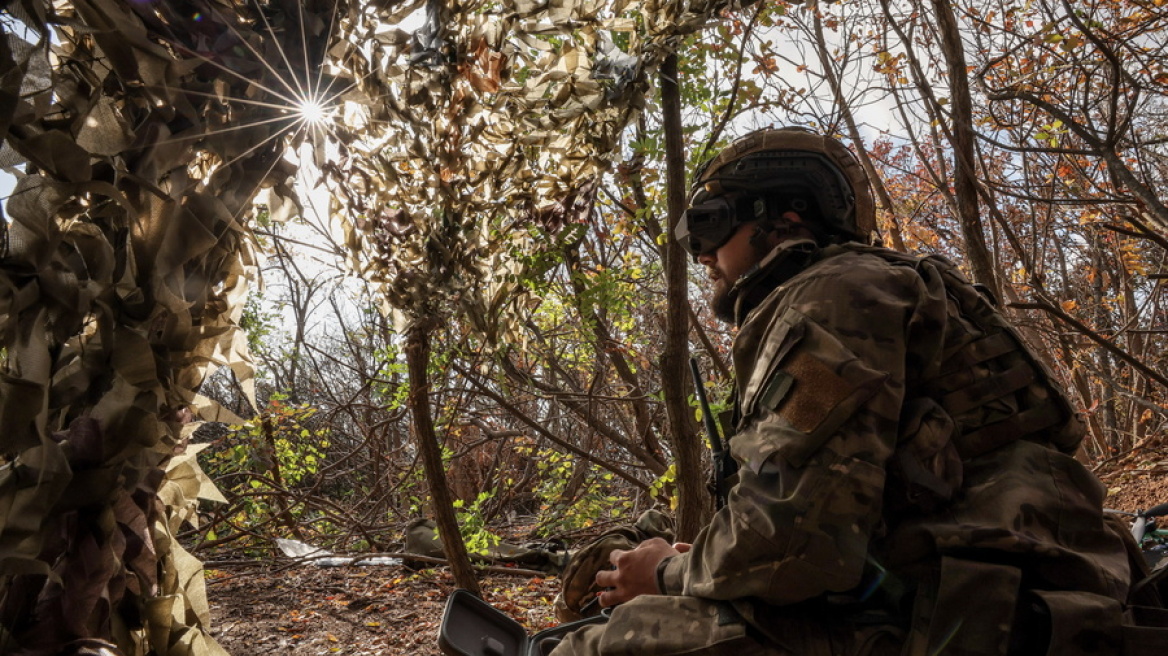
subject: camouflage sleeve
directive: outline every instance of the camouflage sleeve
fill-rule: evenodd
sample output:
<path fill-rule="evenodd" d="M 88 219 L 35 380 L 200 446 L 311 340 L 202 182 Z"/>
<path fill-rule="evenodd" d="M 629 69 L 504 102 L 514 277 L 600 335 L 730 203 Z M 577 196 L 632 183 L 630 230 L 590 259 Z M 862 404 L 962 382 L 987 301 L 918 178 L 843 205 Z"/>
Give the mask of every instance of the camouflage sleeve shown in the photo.
<path fill-rule="evenodd" d="M 880 521 L 886 462 L 894 450 L 907 368 L 938 359 L 947 304 L 943 285 L 929 283 L 911 269 L 891 266 L 876 258 L 858 256 L 834 258 L 857 261 L 809 269 L 763 303 L 738 337 L 735 356 L 743 419 L 730 447 L 741 466 L 739 483 L 709 526 L 697 537 L 691 551 L 668 561 L 659 573 L 665 592 L 717 599 L 752 597 L 774 604 L 794 603 L 831 591 L 847 591 L 860 583 L 869 541 Z M 741 341 L 756 357 L 752 367 L 739 360 Z M 768 322 L 751 348 L 751 322 Z"/>

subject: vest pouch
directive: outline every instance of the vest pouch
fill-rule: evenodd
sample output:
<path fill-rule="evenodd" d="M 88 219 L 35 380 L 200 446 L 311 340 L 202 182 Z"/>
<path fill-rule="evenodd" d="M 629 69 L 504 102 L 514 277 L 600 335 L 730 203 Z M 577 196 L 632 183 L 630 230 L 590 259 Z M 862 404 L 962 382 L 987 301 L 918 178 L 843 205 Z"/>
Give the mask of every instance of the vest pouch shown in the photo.
<path fill-rule="evenodd" d="M 933 512 L 949 502 L 961 487 L 963 480 L 963 464 L 953 439 L 957 429 L 953 420 L 943 408 L 930 398 L 923 397 L 907 402 L 900 419 L 901 431 L 895 453 L 889 465 L 891 479 L 887 485 L 886 500 L 894 511 L 913 509 L 925 512 Z"/>
<path fill-rule="evenodd" d="M 1107 656 L 1120 654 L 1124 640 L 1122 636 L 1123 612 L 1120 602 L 1112 598 L 1092 593 L 1077 591 L 1053 591 L 1035 590 L 1031 592 L 1037 598 L 1049 616 L 1050 628 L 1049 647 L 1045 653 L 1051 656 Z"/>
<path fill-rule="evenodd" d="M 1011 630 L 1014 624 L 1022 571 L 1016 567 L 943 556 L 935 585 L 922 584 L 915 599 L 909 640 L 903 652 L 907 656 L 942 654 L 946 656 L 1007 656 L 1010 652 Z"/>
<path fill-rule="evenodd" d="M 1123 656 L 1147 656 L 1151 654 L 1168 654 L 1168 609 L 1151 607 L 1133 606 L 1128 608 L 1122 628 Z"/>

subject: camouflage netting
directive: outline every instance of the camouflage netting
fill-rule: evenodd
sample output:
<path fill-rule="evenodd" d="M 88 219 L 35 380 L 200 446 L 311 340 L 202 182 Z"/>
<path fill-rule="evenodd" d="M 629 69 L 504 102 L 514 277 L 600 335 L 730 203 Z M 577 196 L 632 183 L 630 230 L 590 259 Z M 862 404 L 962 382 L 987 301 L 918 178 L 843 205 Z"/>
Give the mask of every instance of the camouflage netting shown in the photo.
<path fill-rule="evenodd" d="M 196 521 L 197 498 L 218 498 L 185 443 L 195 426 L 190 410 L 213 412 L 195 392 L 211 368 L 227 364 L 245 384 L 251 380 L 245 337 L 237 325 L 249 281 L 254 275 L 252 238 L 246 223 L 254 193 L 267 186 L 280 190 L 292 171 L 282 161 L 287 121 L 274 107 L 225 101 L 229 98 L 264 99 L 276 70 L 260 66 L 254 53 L 266 53 L 268 62 L 281 62 L 270 32 L 255 32 L 239 7 L 221 3 L 139 3 L 79 0 L 52 5 L 29 0 L 8 7 L 0 49 L 0 123 L 6 136 L 0 157 L 5 165 L 22 164 L 16 188 L 8 202 L 0 288 L 0 522 L 0 653 L 68 653 L 97 639 L 115 642 L 126 654 L 202 654 L 223 652 L 205 632 L 209 619 L 201 566 L 173 537 L 184 521 Z M 288 21 L 299 17 L 271 6 L 268 21 Z"/>
<path fill-rule="evenodd" d="M 388 304 L 413 319 L 452 299 L 486 332 L 515 304 L 525 238 L 514 228 L 537 219 L 551 235 L 587 213 L 596 178 L 606 170 L 623 131 L 645 103 L 648 74 L 681 37 L 704 24 L 725 2 L 580 1 L 430 2 L 423 27 L 411 34 L 391 26 L 423 3 L 268 0 L 64 1 L 18 0 L 0 13 L 0 165 L 19 173 L 0 238 L 0 652 L 56 655 L 111 642 L 124 654 L 215 654 L 200 563 L 173 538 L 183 521 L 197 521 L 196 500 L 218 498 L 185 442 L 201 419 L 215 419 L 217 409 L 195 392 L 213 367 L 228 366 L 249 387 L 252 373 L 238 320 L 254 267 L 249 219 L 256 194 L 265 189 L 273 214 L 296 212 L 285 152 L 310 134 L 294 108 L 314 78 L 333 114 L 314 145 L 360 271 L 383 283 Z"/>
<path fill-rule="evenodd" d="M 343 97 L 345 126 L 340 129 L 341 156 L 325 165 L 356 268 L 382 285 L 388 306 L 404 320 L 435 313 L 443 302 L 451 301 L 489 341 L 519 336 L 506 328 L 523 303 L 520 273 L 528 272 L 523 255 L 540 243 L 556 246 L 580 234 L 564 228 L 583 223 L 589 214 L 598 179 L 617 156 L 622 133 L 646 105 L 652 71 L 683 37 L 705 24 L 726 2 L 640 2 L 629 0 L 506 0 L 502 2 L 471 0 L 460 2 L 412 2 L 395 5 L 392 13 L 369 7 L 341 22 L 347 36 L 331 51 L 335 62 L 357 82 Z M 412 34 L 390 26 L 409 14 L 425 16 L 422 27 Z"/>

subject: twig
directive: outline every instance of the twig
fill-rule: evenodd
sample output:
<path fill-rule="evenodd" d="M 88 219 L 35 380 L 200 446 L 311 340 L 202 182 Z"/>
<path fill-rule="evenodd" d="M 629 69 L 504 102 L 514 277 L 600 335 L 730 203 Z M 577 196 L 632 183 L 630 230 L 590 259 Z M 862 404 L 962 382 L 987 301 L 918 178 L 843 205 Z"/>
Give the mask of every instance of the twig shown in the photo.
<path fill-rule="evenodd" d="M 332 554 L 327 554 L 297 558 L 282 564 L 271 571 L 276 573 L 295 568 L 313 561 L 337 558 L 350 558 L 351 562 L 326 569 L 339 569 L 372 566 L 357 564 L 373 558 L 395 558 L 439 565 L 447 565 L 447 559 L 404 552 L 379 552 L 351 556 Z M 548 577 L 550 573 L 538 570 L 472 563 L 477 570 L 498 574 L 508 574 L 532 577 Z M 209 569 L 241 566 L 243 567 L 264 565 L 265 561 L 231 560 L 205 562 L 205 567 Z M 244 575 L 239 574 L 208 581 L 208 585 L 225 582 Z"/>
<path fill-rule="evenodd" d="M 1082 334 L 1098 344 L 1103 348 L 1141 372 L 1148 378 L 1168 389 L 1168 379 L 1156 372 L 1085 325 L 1061 310 L 1044 302 L 1038 303 L 1010 303 L 1009 307 L 1018 309 L 1031 310 L 1041 310 L 1072 326 Z"/>

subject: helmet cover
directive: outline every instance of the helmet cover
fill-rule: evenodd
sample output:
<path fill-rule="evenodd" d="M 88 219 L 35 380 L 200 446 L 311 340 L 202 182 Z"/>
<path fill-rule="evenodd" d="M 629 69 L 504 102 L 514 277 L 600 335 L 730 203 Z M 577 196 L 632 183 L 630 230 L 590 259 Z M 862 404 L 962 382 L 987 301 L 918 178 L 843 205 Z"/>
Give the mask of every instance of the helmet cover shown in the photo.
<path fill-rule="evenodd" d="M 735 141 L 697 171 L 690 195 L 690 207 L 676 228 L 675 235 L 694 256 L 717 248 L 743 223 L 766 215 L 757 205 L 751 210 L 725 201 L 717 202 L 718 197 L 736 192 L 740 195 L 767 197 L 799 197 L 813 201 L 817 207 L 822 230 L 867 243 L 876 228 L 874 203 L 868 178 L 855 156 L 839 141 L 800 127 L 758 129 Z"/>

